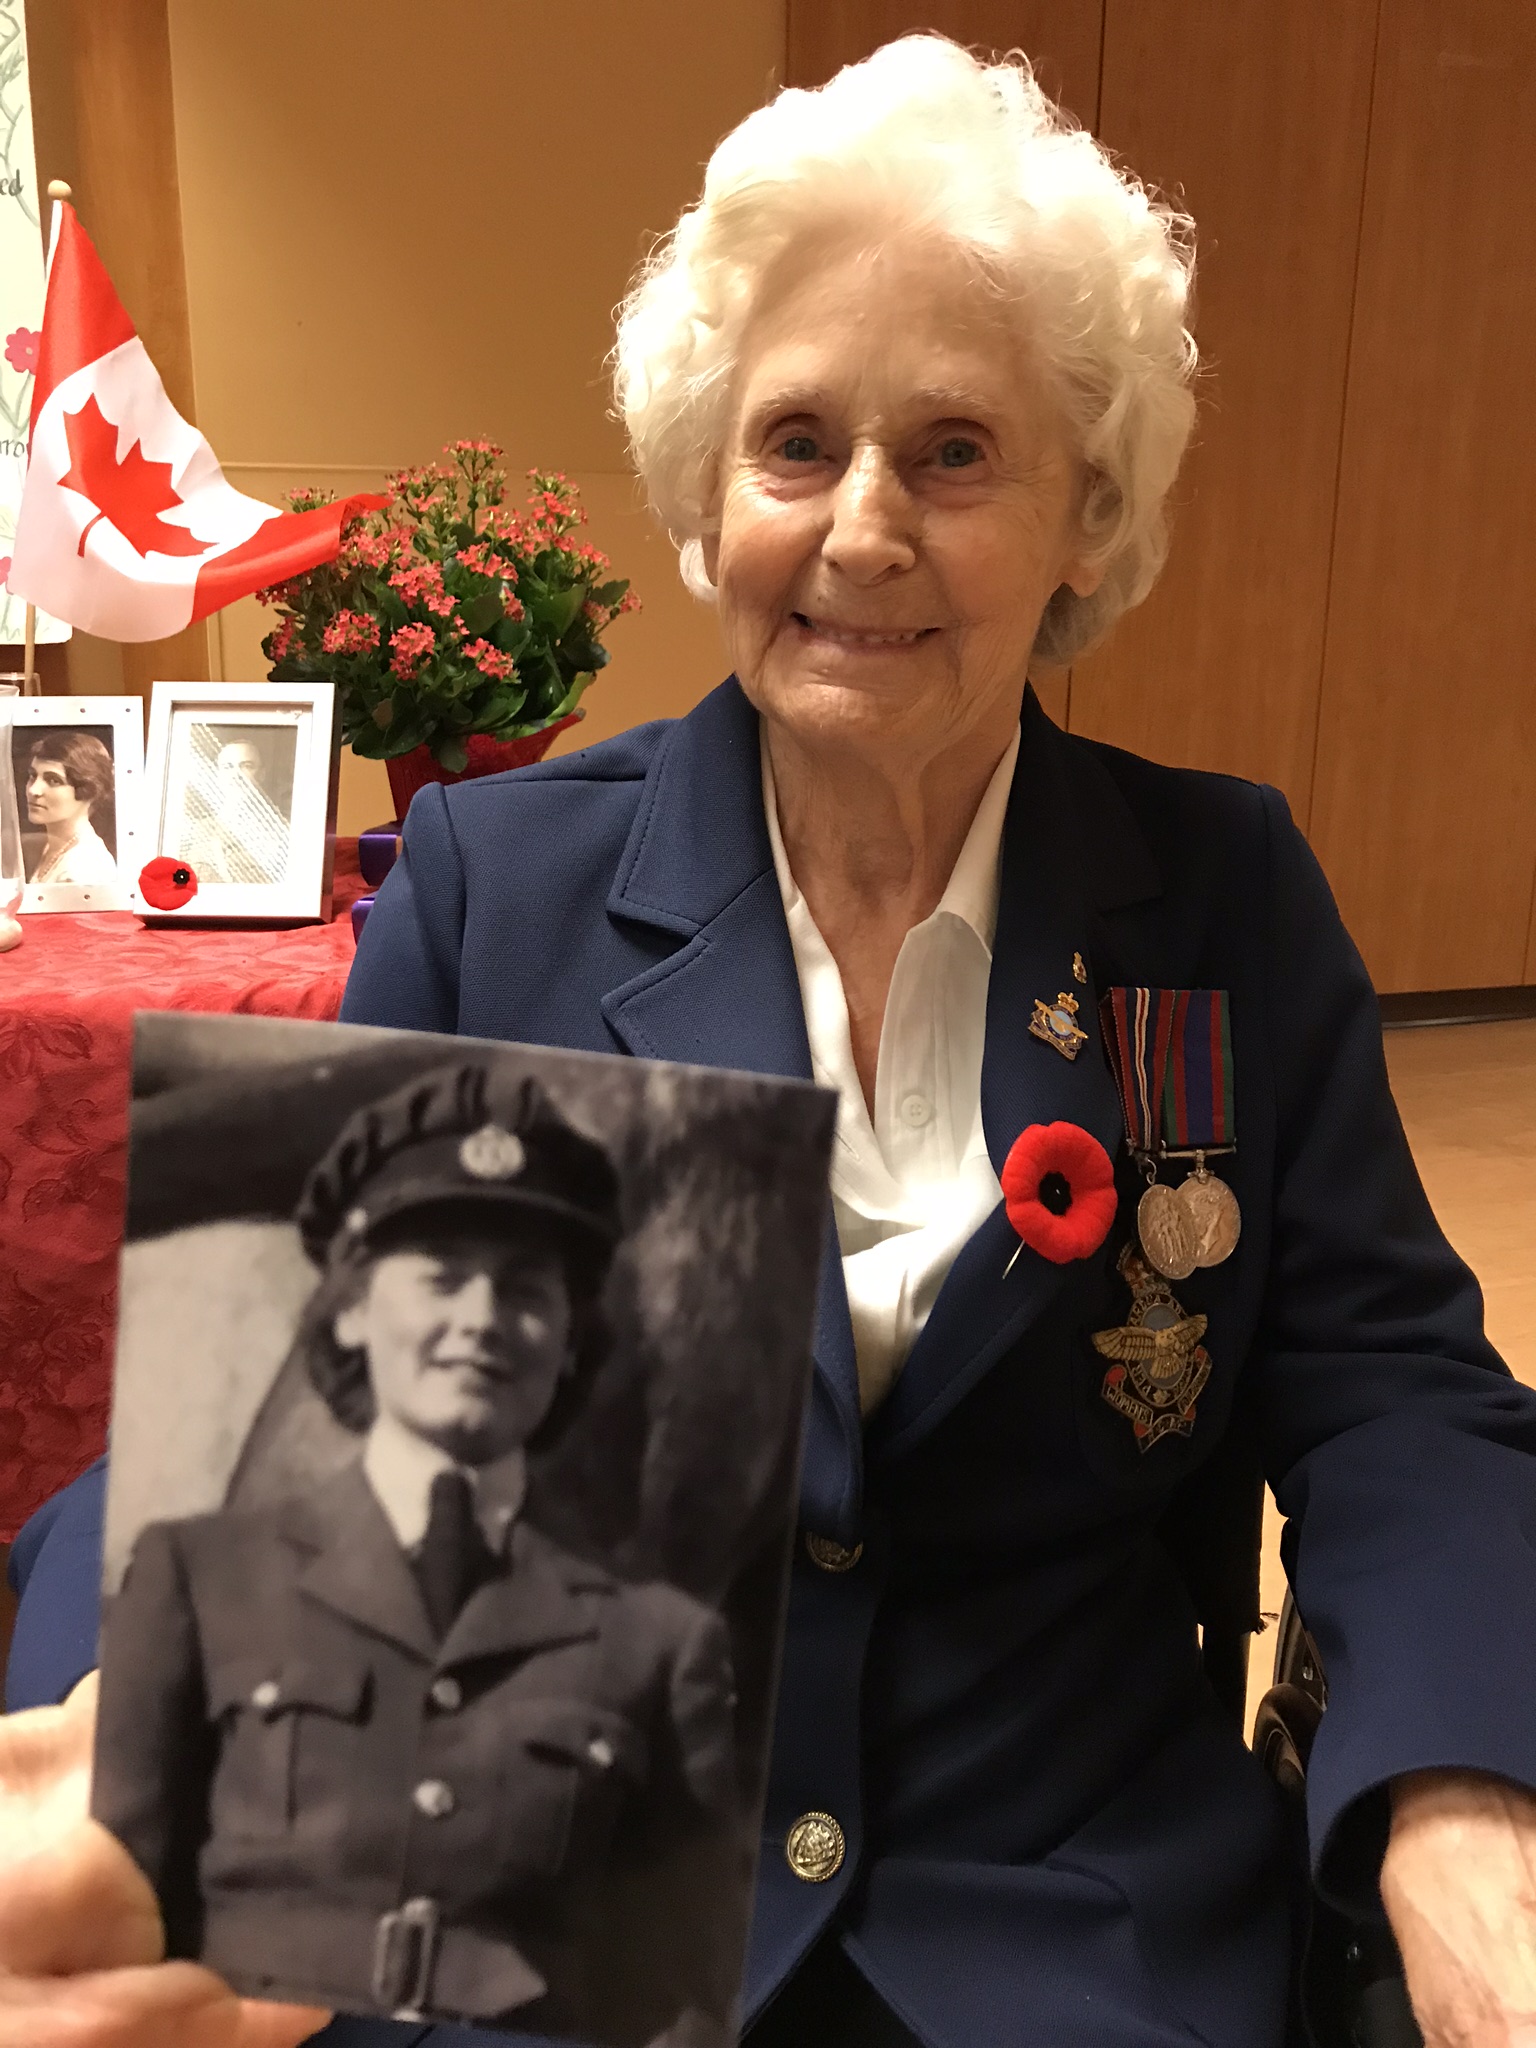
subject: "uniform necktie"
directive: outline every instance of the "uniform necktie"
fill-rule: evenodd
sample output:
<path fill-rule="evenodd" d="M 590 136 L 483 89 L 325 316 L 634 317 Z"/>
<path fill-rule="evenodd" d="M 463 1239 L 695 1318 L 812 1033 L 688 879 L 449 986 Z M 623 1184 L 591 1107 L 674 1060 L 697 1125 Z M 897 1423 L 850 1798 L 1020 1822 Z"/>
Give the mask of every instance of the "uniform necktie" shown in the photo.
<path fill-rule="evenodd" d="M 430 1484 L 428 1526 L 417 1556 L 415 1568 L 431 1624 L 439 1637 L 446 1635 L 469 1596 L 483 1580 L 491 1567 L 490 1555 L 476 1520 L 470 1482 L 461 1471 L 450 1471 L 437 1474 Z"/>

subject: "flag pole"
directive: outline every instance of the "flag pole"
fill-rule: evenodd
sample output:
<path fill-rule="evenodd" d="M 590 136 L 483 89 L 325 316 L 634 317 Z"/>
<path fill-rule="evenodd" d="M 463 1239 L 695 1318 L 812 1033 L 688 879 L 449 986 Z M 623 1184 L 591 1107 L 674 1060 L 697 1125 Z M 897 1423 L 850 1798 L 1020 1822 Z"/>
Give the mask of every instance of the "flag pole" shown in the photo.
<path fill-rule="evenodd" d="M 28 601 L 24 614 L 24 664 L 21 681 L 23 696 L 41 695 L 40 679 L 35 666 L 36 642 L 36 606 Z M 53 202 L 47 262 L 50 268 L 62 220 L 62 204 L 72 198 L 72 188 L 64 180 L 53 180 L 47 185 L 48 196 Z"/>

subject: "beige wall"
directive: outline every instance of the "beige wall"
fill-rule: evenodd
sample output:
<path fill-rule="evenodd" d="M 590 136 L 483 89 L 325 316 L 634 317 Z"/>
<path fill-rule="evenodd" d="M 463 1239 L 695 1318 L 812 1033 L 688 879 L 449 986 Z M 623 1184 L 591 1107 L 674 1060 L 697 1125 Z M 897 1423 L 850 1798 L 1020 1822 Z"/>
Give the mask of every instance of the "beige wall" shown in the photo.
<path fill-rule="evenodd" d="M 273 500 L 294 484 L 371 487 L 387 469 L 427 459 L 451 437 L 487 433 L 504 443 L 515 477 L 534 464 L 565 470 L 583 489 L 594 539 L 634 581 L 645 609 L 613 628 L 611 664 L 590 691 L 580 742 L 688 708 L 723 672 L 713 621 L 682 590 L 672 549 L 642 508 L 608 404 L 603 359 L 611 339 L 611 312 L 639 255 L 693 195 L 712 144 L 774 87 L 783 70 L 786 0 L 590 0 L 579 10 L 496 0 L 170 0 L 172 72 L 198 422 L 238 487 Z M 212 621 L 211 667 L 228 680 L 264 676 L 258 641 L 270 618 L 250 599 Z M 344 756 L 342 829 L 355 829 L 391 814 L 383 770 Z"/>

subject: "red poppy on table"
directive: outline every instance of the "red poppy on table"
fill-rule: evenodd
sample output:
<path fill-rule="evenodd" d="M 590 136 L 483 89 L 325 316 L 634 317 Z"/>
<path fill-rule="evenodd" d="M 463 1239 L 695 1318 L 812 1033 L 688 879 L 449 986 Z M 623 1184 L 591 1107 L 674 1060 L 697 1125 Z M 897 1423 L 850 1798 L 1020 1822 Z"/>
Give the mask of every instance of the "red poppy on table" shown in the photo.
<path fill-rule="evenodd" d="M 1007 1217 L 1022 1241 L 1049 1261 L 1060 1264 L 1091 1256 L 1106 1240 L 1117 1210 L 1113 1163 L 1104 1146 L 1089 1132 L 1067 1121 L 1026 1127 L 1010 1149 L 1001 1177 Z"/>
<path fill-rule="evenodd" d="M 141 869 L 138 884 L 141 895 L 152 908 L 163 911 L 177 910 L 191 900 L 198 893 L 198 881 L 195 871 L 187 861 L 175 857 L 161 856 L 151 860 Z"/>

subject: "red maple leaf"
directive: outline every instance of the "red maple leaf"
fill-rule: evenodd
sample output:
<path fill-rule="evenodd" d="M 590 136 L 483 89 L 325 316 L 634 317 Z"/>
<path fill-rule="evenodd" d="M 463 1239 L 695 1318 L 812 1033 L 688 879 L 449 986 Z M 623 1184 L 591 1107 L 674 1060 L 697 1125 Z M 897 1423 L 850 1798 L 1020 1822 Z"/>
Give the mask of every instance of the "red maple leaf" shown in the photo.
<path fill-rule="evenodd" d="M 106 518 L 141 556 L 153 552 L 176 556 L 202 555 L 214 543 L 198 539 L 185 528 L 167 523 L 158 515 L 184 503 L 171 484 L 172 464 L 147 460 L 137 439 L 120 460 L 117 455 L 118 427 L 104 417 L 93 394 L 77 412 L 65 416 L 65 426 L 71 458 L 71 468 L 60 478 L 61 485 L 79 493 L 98 509 L 81 534 L 78 551 L 83 557 L 86 538 L 99 519 Z"/>

